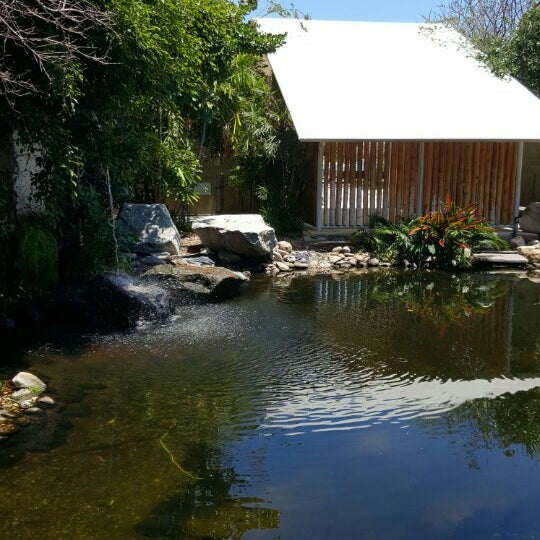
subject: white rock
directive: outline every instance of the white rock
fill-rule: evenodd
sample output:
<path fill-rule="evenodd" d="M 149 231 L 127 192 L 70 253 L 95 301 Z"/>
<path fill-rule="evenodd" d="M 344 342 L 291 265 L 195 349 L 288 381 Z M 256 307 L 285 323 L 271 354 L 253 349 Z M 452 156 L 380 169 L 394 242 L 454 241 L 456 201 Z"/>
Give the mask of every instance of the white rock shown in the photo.
<path fill-rule="evenodd" d="M 517 249 L 519 254 L 527 258 L 530 263 L 540 263 L 540 245 L 535 245 L 531 246 L 519 246 Z"/>
<path fill-rule="evenodd" d="M 335 264 L 342 260 L 342 257 L 338 255 L 331 255 L 329 258 L 329 260 L 331 264 Z"/>
<path fill-rule="evenodd" d="M 380 265 L 380 260 L 376 258 L 370 258 L 367 263 L 369 267 L 370 266 L 375 267 Z"/>
<path fill-rule="evenodd" d="M 52 397 L 48 396 L 43 396 L 38 399 L 38 403 L 42 406 L 50 407 L 54 405 L 55 405 L 55 401 Z"/>
<path fill-rule="evenodd" d="M 39 388 L 40 392 L 43 392 L 46 388 L 46 384 L 40 379 L 36 376 L 30 373 L 26 372 L 19 372 L 12 380 L 13 384 L 18 388 Z"/>
<path fill-rule="evenodd" d="M 348 246 L 344 246 L 342 249 L 342 253 L 351 253 L 351 248 Z"/>
<path fill-rule="evenodd" d="M 293 248 L 292 249 L 292 245 L 289 242 L 285 241 L 280 241 L 277 243 L 277 247 L 281 250 L 282 250 L 288 253 L 291 253 Z"/>
<path fill-rule="evenodd" d="M 343 247 L 342 246 L 338 246 L 332 249 L 332 253 L 341 253 L 343 251 Z"/>
<path fill-rule="evenodd" d="M 287 264 L 283 262 L 279 262 L 279 261 L 275 263 L 276 267 L 281 271 L 290 271 L 290 266 Z"/>
<path fill-rule="evenodd" d="M 277 244 L 275 231 L 264 222 L 262 216 L 255 214 L 242 214 L 240 215 L 217 215 L 194 219 L 192 226 L 193 231 L 198 235 L 205 247 L 215 251 L 226 250 L 247 257 L 256 257 L 269 256 Z"/>

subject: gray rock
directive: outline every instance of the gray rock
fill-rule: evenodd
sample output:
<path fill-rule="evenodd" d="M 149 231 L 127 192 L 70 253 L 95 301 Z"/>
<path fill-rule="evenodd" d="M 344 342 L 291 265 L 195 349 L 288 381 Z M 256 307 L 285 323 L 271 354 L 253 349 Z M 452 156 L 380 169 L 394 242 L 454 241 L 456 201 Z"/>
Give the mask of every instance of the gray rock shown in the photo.
<path fill-rule="evenodd" d="M 36 376 L 30 373 L 26 372 L 19 372 L 12 380 L 13 384 L 18 388 L 38 388 L 42 393 L 46 388 L 46 384 L 40 379 Z"/>
<path fill-rule="evenodd" d="M 368 259 L 368 266 L 375 267 L 380 265 L 380 260 L 377 258 L 373 258 L 375 257 Z"/>
<path fill-rule="evenodd" d="M 269 257 L 277 243 L 274 229 L 266 225 L 262 217 L 257 214 L 247 214 L 243 215 L 218 215 L 195 219 L 192 224 L 193 231 L 198 235 L 205 247 L 209 248 L 215 251 L 226 250 L 241 256 L 253 258 L 262 257 Z"/>
<path fill-rule="evenodd" d="M 162 265 L 154 267 L 143 275 L 142 279 L 146 282 L 152 283 L 167 289 L 175 304 L 180 305 L 197 301 L 218 301 L 233 297 L 239 293 L 240 288 L 248 279 L 245 275 L 231 271 L 225 268 L 218 267 L 187 265 L 176 267 L 169 265 Z"/>
<path fill-rule="evenodd" d="M 540 240 L 532 240 L 527 243 L 527 246 L 536 246 L 540 244 Z"/>
<path fill-rule="evenodd" d="M 517 247 L 526 245 L 526 243 L 522 236 L 515 236 L 508 241 L 509 246 L 513 249 L 516 249 Z"/>
<path fill-rule="evenodd" d="M 28 388 L 22 388 L 12 393 L 10 397 L 11 399 L 20 405 L 23 402 L 37 397 L 37 393 Z"/>
<path fill-rule="evenodd" d="M 329 258 L 329 260 L 331 264 L 335 264 L 341 261 L 342 260 L 342 256 L 338 255 L 331 255 Z"/>
<path fill-rule="evenodd" d="M 288 272 L 286 271 L 290 271 L 290 265 L 284 262 L 279 262 L 279 261 L 275 263 L 277 268 L 281 271 Z"/>
<path fill-rule="evenodd" d="M 233 264 L 238 263 L 241 261 L 241 257 L 235 253 L 225 250 L 220 250 L 218 253 L 219 260 L 224 264 Z"/>
<path fill-rule="evenodd" d="M 299 261 L 296 261 L 294 264 L 294 268 L 297 269 L 306 269 L 309 267 L 308 263 Z"/>
<path fill-rule="evenodd" d="M 337 246 L 332 249 L 333 254 L 334 253 L 342 253 L 343 249 L 343 247 L 341 246 Z"/>
<path fill-rule="evenodd" d="M 90 281 L 85 292 L 86 310 L 92 323 L 102 327 L 125 328 L 135 326 L 139 320 L 157 320 L 166 318 L 172 314 L 173 306 L 169 292 L 158 285 L 146 282 L 132 276 L 108 272 L 95 277 Z"/>
<path fill-rule="evenodd" d="M 160 265 L 164 263 L 163 259 L 157 256 L 153 255 L 147 255 L 149 256 L 142 257 L 139 259 L 141 263 L 147 266 L 153 266 Z"/>
<path fill-rule="evenodd" d="M 348 246 L 344 246 L 342 249 L 342 253 L 351 253 L 351 248 Z"/>
<path fill-rule="evenodd" d="M 186 264 L 198 266 L 215 266 L 214 261 L 210 257 L 203 255 L 196 255 L 192 256 L 187 256 L 182 259 Z"/>
<path fill-rule="evenodd" d="M 540 234 L 540 202 L 533 202 L 526 207 L 521 216 L 519 220 L 520 227 L 524 232 L 528 232 Z"/>
<path fill-rule="evenodd" d="M 180 254 L 180 236 L 165 205 L 161 204 L 124 204 L 116 222 L 116 230 L 122 246 L 126 246 L 130 251 L 143 254 L 150 254 L 166 252 L 170 254 Z"/>
<path fill-rule="evenodd" d="M 19 402 L 19 406 L 23 409 L 27 410 L 35 407 L 35 406 L 37 402 L 37 396 L 35 396 L 28 399 L 23 400 Z"/>
<path fill-rule="evenodd" d="M 34 414 L 43 414 L 43 410 L 41 408 L 32 406 L 32 407 L 27 408 L 25 412 L 27 413 Z"/>

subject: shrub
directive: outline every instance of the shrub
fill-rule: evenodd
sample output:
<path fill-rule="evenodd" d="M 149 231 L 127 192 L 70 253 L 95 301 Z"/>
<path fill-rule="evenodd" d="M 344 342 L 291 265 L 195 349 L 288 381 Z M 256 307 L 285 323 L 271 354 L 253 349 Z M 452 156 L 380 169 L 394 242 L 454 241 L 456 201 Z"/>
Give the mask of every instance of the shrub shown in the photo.
<path fill-rule="evenodd" d="M 460 208 L 449 196 L 445 203 L 437 210 L 405 223 L 395 225 L 389 224 L 373 231 L 372 239 L 377 251 L 383 255 L 401 260 L 406 259 L 419 265 L 428 263 L 436 267 L 450 267 L 467 268 L 471 266 L 473 250 L 480 248 L 504 249 L 508 244 L 499 238 L 487 221 L 479 215 L 476 205 Z"/>
<path fill-rule="evenodd" d="M 58 247 L 54 236 L 48 228 L 36 218 L 23 218 L 20 224 L 17 246 L 16 269 L 20 288 L 31 295 L 42 296 L 52 291 L 58 282 Z"/>

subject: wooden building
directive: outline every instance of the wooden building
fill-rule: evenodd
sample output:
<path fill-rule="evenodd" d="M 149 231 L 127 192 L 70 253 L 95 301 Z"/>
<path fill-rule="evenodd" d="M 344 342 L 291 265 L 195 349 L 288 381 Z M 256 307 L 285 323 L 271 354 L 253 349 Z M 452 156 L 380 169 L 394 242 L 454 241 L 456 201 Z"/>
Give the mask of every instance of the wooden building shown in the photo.
<path fill-rule="evenodd" d="M 519 213 L 524 150 L 536 155 L 540 140 L 540 100 L 514 79 L 497 77 L 477 61 L 474 49 L 455 31 L 438 24 L 309 21 L 266 19 L 258 21 L 262 32 L 286 34 L 286 43 L 269 57 L 269 62 L 298 134 L 315 156 L 314 170 L 308 171 L 307 214 L 318 230 L 326 228 L 349 229 L 367 225 L 371 216 L 381 216 L 390 220 L 412 217 L 436 208 L 449 195 L 460 205 L 477 203 L 480 211 L 493 225 L 512 225 Z M 533 178 L 540 173 L 540 163 L 526 169 Z"/>

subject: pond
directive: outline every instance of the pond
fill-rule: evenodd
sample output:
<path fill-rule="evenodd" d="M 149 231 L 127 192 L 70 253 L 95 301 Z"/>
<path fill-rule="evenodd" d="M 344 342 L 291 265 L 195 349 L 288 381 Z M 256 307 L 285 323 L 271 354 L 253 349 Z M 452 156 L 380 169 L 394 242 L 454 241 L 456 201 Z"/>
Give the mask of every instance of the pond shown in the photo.
<path fill-rule="evenodd" d="M 335 539 L 540 538 L 540 287 L 511 275 L 379 272 L 340 276 L 300 277 L 278 281 L 262 277 L 254 279 L 242 297 L 217 305 L 187 307 L 173 322 L 122 334 L 81 336 L 62 328 L 10 352 L 1 369 L 6 377 L 22 367 L 47 379 L 58 404 L 57 410 L 0 447 L 0 538 L 96 539 L 153 538 L 196 539 Z"/>

